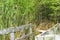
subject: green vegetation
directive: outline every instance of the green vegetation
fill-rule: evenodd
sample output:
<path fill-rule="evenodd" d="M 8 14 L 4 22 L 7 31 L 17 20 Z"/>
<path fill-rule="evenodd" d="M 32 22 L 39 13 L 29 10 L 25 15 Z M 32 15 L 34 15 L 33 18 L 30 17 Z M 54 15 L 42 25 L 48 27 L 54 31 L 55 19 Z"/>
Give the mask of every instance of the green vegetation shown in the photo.
<path fill-rule="evenodd" d="M 43 22 L 44 23 L 44 22 L 48 22 L 46 24 L 50 22 L 54 22 L 54 23 L 60 22 L 60 0 L 0 0 L 0 29 L 8 28 L 13 26 L 13 27 L 20 26 L 20 25 L 24 25 L 25 24 L 31 23 L 34 24 L 34 27 L 33 28 L 35 32 L 35 29 L 36 27 L 39 27 L 40 24 Z M 35 27 L 35 26 L 37 26 Z M 50 25 L 51 25 L 51 24 Z M 34 27 L 35 27 L 35 28 Z"/>
<path fill-rule="evenodd" d="M 0 1 L 0 29 L 6 28 L 9 27 L 14 26 L 18 26 L 26 23 L 32 21 L 33 17 L 33 13 L 34 9 L 33 8 L 34 4 L 34 0 L 5 0 L 3 1 L 4 0 Z M 2 27 L 3 27 L 4 28 L 2 28 Z"/>
<path fill-rule="evenodd" d="M 59 23 L 60 17 L 59 19 L 60 15 L 60 2 L 59 4 L 60 1 L 58 0 L 44 0 L 46 1 L 42 0 L 3 0 L 5 1 L 1 0 L 0 1 L 0 29 L 2 29 L 2 27 L 5 28 L 12 26 L 17 26 L 28 23 L 32 23 L 30 22 L 35 23 L 36 21 L 37 25 L 42 21 L 47 20 L 48 20 L 56 22 L 57 20 Z"/>

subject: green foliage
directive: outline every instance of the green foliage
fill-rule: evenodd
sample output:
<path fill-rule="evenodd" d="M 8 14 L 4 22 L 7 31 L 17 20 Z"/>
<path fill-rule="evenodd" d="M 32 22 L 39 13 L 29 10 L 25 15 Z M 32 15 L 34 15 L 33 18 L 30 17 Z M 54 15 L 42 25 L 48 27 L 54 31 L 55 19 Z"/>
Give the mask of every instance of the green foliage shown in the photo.
<path fill-rule="evenodd" d="M 32 0 L 0 0 L 0 30 L 3 29 L 11 27 L 15 27 L 18 26 L 29 23 L 34 19 L 33 13 L 34 15 L 34 8 L 35 4 L 33 3 L 36 1 Z M 6 35 L 3 36 L 2 37 L 1 35 L 0 40 L 8 40 L 9 38 L 8 39 L 4 39 L 5 36 L 6 38 Z M 7 36 L 7 37 L 8 37 L 9 36 Z"/>
<path fill-rule="evenodd" d="M 33 17 L 34 18 L 32 14 L 34 13 L 34 7 L 33 9 L 34 3 L 36 1 L 32 0 L 0 0 L 0 29 L 5 28 L 12 26 L 17 26 L 27 23 L 29 20 L 29 22 L 32 21 Z"/>
<path fill-rule="evenodd" d="M 37 27 L 40 23 L 40 22 L 45 20 L 57 22 L 57 21 L 60 22 L 60 0 L 0 0 L 0 29 L 2 29 L 7 28 L 13 26 L 11 27 L 15 26 L 13 27 L 18 26 L 19 26 L 23 24 L 27 24 L 31 22 L 34 23 L 36 23 Z"/>
<path fill-rule="evenodd" d="M 57 22 L 57 21 L 60 22 L 60 18 L 59 18 L 60 17 L 60 0 L 38 0 L 38 3 L 36 7 L 36 9 L 37 11 L 34 12 L 39 14 L 35 16 L 38 16 L 37 18 L 39 19 L 40 18 L 40 19 L 42 19 L 42 20 L 50 20 L 51 21 Z M 40 17 L 42 17 L 42 18 L 40 18 Z M 42 15 L 42 16 L 41 16 Z M 40 16 L 40 17 L 39 16 Z M 38 17 L 39 17 L 39 18 Z M 38 20 L 37 21 L 38 21 Z"/>
<path fill-rule="evenodd" d="M 1 20 L 0 25 L 1 29 L 3 28 L 1 27 L 6 28 L 12 26 L 17 26 L 28 23 L 33 22 L 35 23 L 36 21 L 37 25 L 40 24 L 40 23 L 42 19 L 45 20 L 50 20 L 55 21 L 55 22 L 60 20 L 59 16 L 60 18 L 60 1 L 58 0 L 0 0 L 0 22 Z"/>

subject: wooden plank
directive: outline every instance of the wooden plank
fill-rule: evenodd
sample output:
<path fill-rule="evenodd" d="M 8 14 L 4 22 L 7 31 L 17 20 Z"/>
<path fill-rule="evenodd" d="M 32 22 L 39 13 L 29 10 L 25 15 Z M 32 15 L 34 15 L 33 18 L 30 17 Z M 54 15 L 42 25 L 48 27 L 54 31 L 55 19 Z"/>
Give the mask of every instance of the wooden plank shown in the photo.
<path fill-rule="evenodd" d="M 32 27 L 30 25 L 32 24 L 29 24 L 27 25 L 20 26 L 16 27 L 11 27 L 6 29 L 0 30 L 0 35 L 6 34 L 14 32 L 19 31 L 24 27 L 25 29 L 25 26 L 28 27 Z"/>
<path fill-rule="evenodd" d="M 26 37 L 29 36 L 31 37 L 32 33 L 32 25 L 30 24 L 26 25 L 25 25 L 17 27 L 11 27 L 6 29 L 0 30 L 0 35 L 10 34 L 10 40 L 25 40 L 23 39 L 26 38 Z M 16 39 L 15 39 L 14 32 L 20 31 L 21 29 L 22 31 L 22 36 Z M 25 29 L 29 29 L 28 28 L 30 29 L 30 33 L 26 35 L 25 34 Z M 32 40 L 32 38 L 30 39 Z"/>
<path fill-rule="evenodd" d="M 33 35 L 30 35 L 30 40 L 34 39 L 33 38 Z M 30 34 L 32 34 L 32 27 L 30 27 Z"/>

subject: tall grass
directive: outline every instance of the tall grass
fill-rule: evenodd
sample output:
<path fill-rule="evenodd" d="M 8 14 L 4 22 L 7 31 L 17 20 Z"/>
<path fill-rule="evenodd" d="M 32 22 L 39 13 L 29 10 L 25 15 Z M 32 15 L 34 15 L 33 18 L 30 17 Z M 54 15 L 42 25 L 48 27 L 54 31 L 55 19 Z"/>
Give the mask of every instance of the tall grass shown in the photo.
<path fill-rule="evenodd" d="M 33 2 L 35 1 L 28 0 L 30 1 L 26 0 L 6 0 L 2 1 L 4 0 L 0 1 L 0 29 L 7 28 L 13 26 L 18 26 L 26 23 L 32 20 L 33 18 L 33 14 L 32 16 L 33 12 L 32 10 L 31 10 L 34 4 Z"/>
<path fill-rule="evenodd" d="M 32 15 L 34 10 L 33 9 L 32 7 L 34 6 L 34 2 L 33 4 L 34 0 L 0 0 L 0 30 L 11 27 L 14 27 L 19 26 L 25 24 L 29 24 L 27 23 L 31 22 L 32 18 L 33 20 L 33 15 Z M 0 40 L 9 40 L 9 38 L 8 35 L 0 35 Z M 7 36 L 8 38 L 6 38 Z"/>

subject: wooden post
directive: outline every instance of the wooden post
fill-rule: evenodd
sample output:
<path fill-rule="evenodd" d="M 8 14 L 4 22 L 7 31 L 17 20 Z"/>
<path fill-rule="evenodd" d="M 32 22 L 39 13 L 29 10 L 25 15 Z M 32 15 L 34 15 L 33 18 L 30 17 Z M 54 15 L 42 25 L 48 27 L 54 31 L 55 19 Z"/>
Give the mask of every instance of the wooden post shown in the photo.
<path fill-rule="evenodd" d="M 21 40 L 24 40 L 25 35 L 24 26 L 22 29 L 22 35 L 23 39 Z"/>
<path fill-rule="evenodd" d="M 32 27 L 30 27 L 30 40 L 34 39 L 33 38 L 32 31 Z"/>
<path fill-rule="evenodd" d="M 10 40 L 15 40 L 14 37 L 14 33 L 10 33 Z"/>

